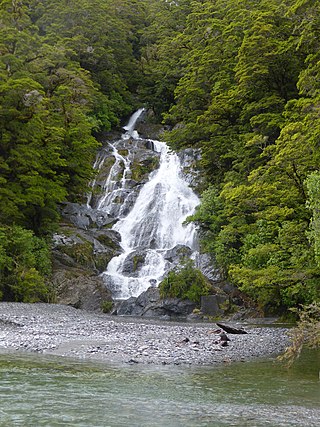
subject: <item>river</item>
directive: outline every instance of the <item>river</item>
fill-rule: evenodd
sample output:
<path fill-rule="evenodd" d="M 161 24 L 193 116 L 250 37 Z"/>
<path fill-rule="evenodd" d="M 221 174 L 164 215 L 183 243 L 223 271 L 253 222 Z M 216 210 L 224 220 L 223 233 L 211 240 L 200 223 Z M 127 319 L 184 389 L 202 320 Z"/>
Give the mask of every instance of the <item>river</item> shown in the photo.
<path fill-rule="evenodd" d="M 120 427 L 124 426 L 169 427 L 213 427 L 228 426 L 255 427 L 270 426 L 274 427 L 289 426 L 315 427 L 320 425 L 320 392 L 319 371 L 320 353 L 310 351 L 304 353 L 301 360 L 292 368 L 288 370 L 272 360 L 240 363 L 211 367 L 198 367 L 123 365 L 119 366 L 43 356 L 0 354 L 0 426 L 6 427 L 15 426 L 33 427 L 44 426 Z"/>

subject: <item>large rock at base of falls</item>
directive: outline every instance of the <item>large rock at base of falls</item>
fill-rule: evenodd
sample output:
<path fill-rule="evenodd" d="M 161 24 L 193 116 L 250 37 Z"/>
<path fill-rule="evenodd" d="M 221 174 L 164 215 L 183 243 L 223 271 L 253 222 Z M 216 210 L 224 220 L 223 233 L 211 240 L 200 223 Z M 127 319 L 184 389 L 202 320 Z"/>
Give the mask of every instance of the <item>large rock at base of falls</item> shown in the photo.
<path fill-rule="evenodd" d="M 176 318 L 187 317 L 196 308 L 196 304 L 188 300 L 183 300 L 176 298 L 160 298 L 159 289 L 150 287 L 147 291 L 144 292 L 136 298 L 132 297 L 127 300 L 122 301 L 119 305 L 115 314 L 120 315 L 125 315 L 149 317 L 155 317 Z"/>
<path fill-rule="evenodd" d="M 68 305 L 90 311 L 102 311 L 102 306 L 105 301 L 112 301 L 111 293 L 106 288 L 101 278 L 93 274 L 90 274 L 90 271 L 76 268 L 55 268 L 52 280 L 56 294 L 56 303 L 61 304 Z"/>
<path fill-rule="evenodd" d="M 68 224 L 60 227 L 59 233 L 54 236 L 52 252 L 53 258 L 53 265 L 52 284 L 55 295 L 56 302 L 88 310 L 100 310 L 103 302 L 112 300 L 110 291 L 108 291 L 102 279 L 99 274 L 105 270 L 111 258 L 120 254 L 121 250 L 119 242 L 120 237 L 116 231 L 105 229 L 96 229 L 84 230 Z"/>

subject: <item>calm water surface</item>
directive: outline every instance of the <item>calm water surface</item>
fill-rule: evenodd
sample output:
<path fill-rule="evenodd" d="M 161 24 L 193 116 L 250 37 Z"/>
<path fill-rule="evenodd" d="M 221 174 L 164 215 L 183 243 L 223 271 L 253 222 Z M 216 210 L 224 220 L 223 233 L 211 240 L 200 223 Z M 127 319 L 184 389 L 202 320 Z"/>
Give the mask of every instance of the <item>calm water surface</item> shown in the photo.
<path fill-rule="evenodd" d="M 320 384 L 319 377 L 320 357 L 319 352 L 307 352 L 293 369 L 288 370 L 277 363 L 267 361 L 251 362 L 221 366 L 196 368 L 184 367 L 125 366 L 120 367 L 103 364 L 83 362 L 39 356 L 0 355 L 0 427 L 16 426 L 59 426 L 108 427 L 134 426 L 159 427 L 237 426 L 242 427 L 251 426 L 303 426 L 307 427 L 320 426 Z"/>

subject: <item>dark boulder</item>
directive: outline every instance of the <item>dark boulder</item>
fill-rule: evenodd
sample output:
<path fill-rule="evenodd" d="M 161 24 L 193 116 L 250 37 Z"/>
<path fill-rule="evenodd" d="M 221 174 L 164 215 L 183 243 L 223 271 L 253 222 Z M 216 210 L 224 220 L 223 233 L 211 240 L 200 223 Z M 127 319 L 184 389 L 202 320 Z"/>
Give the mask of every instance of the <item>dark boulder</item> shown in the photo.
<path fill-rule="evenodd" d="M 81 205 L 76 203 L 71 203 L 67 202 L 62 205 L 61 213 L 63 218 L 68 220 L 72 224 L 78 228 L 82 229 L 95 228 L 101 228 L 106 226 L 110 226 L 115 222 L 115 218 L 111 217 L 105 212 L 98 210 L 92 208 L 85 205 Z"/>
<path fill-rule="evenodd" d="M 201 296 L 201 311 L 203 315 L 205 315 L 215 317 L 223 315 L 225 312 L 226 305 L 228 305 L 228 296 L 223 294 L 217 294 L 213 295 Z"/>
<path fill-rule="evenodd" d="M 106 288 L 102 279 L 86 270 L 77 268 L 55 268 L 52 279 L 56 295 L 56 303 L 61 304 L 68 305 L 90 311 L 102 311 L 103 302 L 112 300 L 110 292 Z"/>
<path fill-rule="evenodd" d="M 147 317 L 178 318 L 185 318 L 196 308 L 196 304 L 188 300 L 183 300 L 176 298 L 160 298 L 159 289 L 157 288 L 151 287 L 146 291 L 144 292 L 136 298 L 132 297 L 127 300 L 122 301 L 118 307 L 116 315 L 127 315 Z"/>

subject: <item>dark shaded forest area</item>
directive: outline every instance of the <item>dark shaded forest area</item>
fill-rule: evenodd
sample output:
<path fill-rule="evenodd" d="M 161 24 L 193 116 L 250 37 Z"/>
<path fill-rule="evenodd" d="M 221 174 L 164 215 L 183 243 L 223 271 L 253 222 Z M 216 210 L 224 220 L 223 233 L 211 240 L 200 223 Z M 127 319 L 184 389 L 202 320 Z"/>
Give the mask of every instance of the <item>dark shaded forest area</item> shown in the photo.
<path fill-rule="evenodd" d="M 28 301 L 50 300 L 50 240 L 59 223 L 59 202 L 81 200 L 93 173 L 92 165 L 99 145 L 99 134 L 117 128 L 134 109 L 143 105 L 153 110 L 156 121 L 161 121 L 170 128 L 165 137 L 174 150 L 190 147 L 201 149 L 202 157 L 199 166 L 205 179 L 200 184 L 202 203 L 192 219 L 202 227 L 202 250 L 212 254 L 225 279 L 232 282 L 267 311 L 282 312 L 298 305 L 319 301 L 320 287 L 320 38 L 320 3 L 312 0 L 209 0 L 179 0 L 172 2 L 161 0 L 2 0 L 0 6 L 0 293 L 3 300 Z"/>

